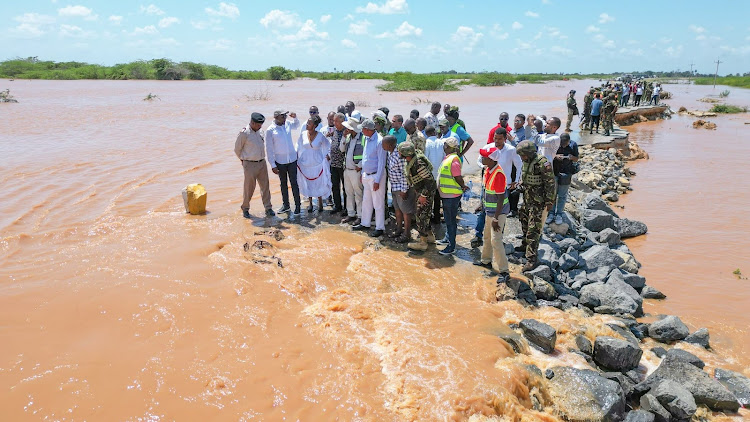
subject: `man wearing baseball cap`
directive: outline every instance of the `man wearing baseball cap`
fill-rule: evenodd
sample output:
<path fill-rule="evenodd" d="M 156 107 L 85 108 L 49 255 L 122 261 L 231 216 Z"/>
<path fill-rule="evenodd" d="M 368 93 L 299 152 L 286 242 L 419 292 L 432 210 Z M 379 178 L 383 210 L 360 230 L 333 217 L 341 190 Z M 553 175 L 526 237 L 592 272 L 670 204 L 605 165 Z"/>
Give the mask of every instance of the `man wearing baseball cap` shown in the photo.
<path fill-rule="evenodd" d="M 290 213 L 290 204 L 287 182 L 291 185 L 295 205 L 294 215 L 301 215 L 301 205 L 299 189 L 297 182 L 297 154 L 292 137 L 292 130 L 298 129 L 300 125 L 295 113 L 290 113 L 283 109 L 276 109 L 274 113 L 274 121 L 266 130 L 266 148 L 267 156 L 273 172 L 279 176 L 283 203 L 278 213 Z M 287 120 L 287 114 L 292 118 L 291 122 Z"/>
<path fill-rule="evenodd" d="M 500 274 L 497 284 L 506 283 L 509 279 L 508 261 L 505 253 L 503 241 L 503 233 L 506 216 L 510 209 L 509 201 L 506 189 L 506 176 L 498 162 L 500 155 L 500 150 L 494 147 L 480 149 L 482 164 L 488 169 L 485 173 L 484 178 L 483 202 L 485 214 L 484 241 L 480 260 L 474 262 L 475 265 L 490 268 Z"/>
<path fill-rule="evenodd" d="M 244 171 L 243 196 L 243 201 L 241 207 L 244 218 L 250 218 L 249 209 L 249 204 L 254 192 L 257 182 L 260 186 L 261 192 L 261 197 L 265 210 L 266 217 L 276 215 L 272 209 L 267 168 L 265 160 L 264 145 L 264 139 L 261 128 L 266 118 L 261 114 L 253 111 L 249 125 L 242 129 L 238 135 L 235 144 L 235 153 L 242 163 Z"/>

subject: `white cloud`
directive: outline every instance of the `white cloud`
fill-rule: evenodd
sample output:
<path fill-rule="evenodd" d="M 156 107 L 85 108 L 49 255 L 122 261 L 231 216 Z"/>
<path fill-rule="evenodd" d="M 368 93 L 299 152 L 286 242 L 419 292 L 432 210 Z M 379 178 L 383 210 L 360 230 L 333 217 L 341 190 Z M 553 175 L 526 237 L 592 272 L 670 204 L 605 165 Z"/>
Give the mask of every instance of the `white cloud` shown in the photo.
<path fill-rule="evenodd" d="M 141 6 L 140 8 L 140 12 L 149 15 L 155 15 L 159 16 L 165 14 L 165 12 L 155 5 L 151 4 L 147 6 Z"/>
<path fill-rule="evenodd" d="M 565 56 L 571 56 L 573 52 L 572 50 L 564 47 L 558 46 L 554 46 L 550 48 L 550 51 L 557 54 Z"/>
<path fill-rule="evenodd" d="M 58 15 L 66 17 L 80 17 L 86 20 L 97 20 L 99 16 L 93 13 L 92 9 L 79 5 L 75 6 L 67 6 L 58 10 Z"/>
<path fill-rule="evenodd" d="M 240 14 L 240 10 L 235 4 L 231 3 L 220 2 L 218 10 L 208 7 L 204 9 L 207 14 L 211 16 L 224 17 L 232 19 L 236 19 Z"/>
<path fill-rule="evenodd" d="M 706 40 L 706 36 L 701 34 L 701 35 L 696 36 L 695 40 L 699 41 Z"/>
<path fill-rule="evenodd" d="M 602 42 L 602 47 L 606 49 L 615 49 L 616 47 L 616 45 L 613 40 L 608 40 L 603 43 Z"/>
<path fill-rule="evenodd" d="M 534 18 L 538 18 L 539 16 L 539 14 L 535 12 L 531 11 L 526 11 L 525 14 L 525 16 Z"/>
<path fill-rule="evenodd" d="M 375 37 L 378 38 L 400 38 L 414 36 L 418 37 L 422 35 L 423 30 L 410 24 L 406 21 L 405 21 L 392 32 L 385 32 L 380 34 Z"/>
<path fill-rule="evenodd" d="M 318 32 L 316 25 L 313 20 L 308 19 L 302 26 L 297 33 L 293 34 L 283 35 L 280 38 L 281 41 L 286 42 L 295 42 L 311 40 L 311 39 L 318 40 L 325 40 L 329 37 L 327 32 Z"/>
<path fill-rule="evenodd" d="M 659 41 L 664 44 L 668 44 L 672 42 L 672 39 L 670 38 L 665 37 L 661 37 Z"/>
<path fill-rule="evenodd" d="M 475 32 L 473 28 L 464 26 L 459 26 L 454 34 L 452 34 L 451 39 L 458 45 L 462 46 L 464 51 L 471 52 L 474 48 L 481 40 L 485 36 L 481 33 Z"/>
<path fill-rule="evenodd" d="M 36 38 L 45 34 L 55 22 L 55 18 L 52 16 L 35 13 L 25 13 L 22 15 L 14 17 L 15 21 L 19 22 L 19 25 L 9 31 L 14 35 L 23 38 Z"/>
<path fill-rule="evenodd" d="M 223 29 L 220 25 L 221 24 L 221 20 L 217 18 L 211 18 L 207 21 L 191 21 L 191 26 L 199 30 L 210 29 L 214 31 L 219 31 Z"/>
<path fill-rule="evenodd" d="M 509 36 L 508 32 L 503 32 L 502 28 L 499 24 L 495 23 L 490 31 L 490 35 L 495 38 L 500 40 L 504 40 L 508 38 Z"/>
<path fill-rule="evenodd" d="M 224 39 L 219 39 L 215 40 L 212 40 L 200 42 L 199 41 L 198 45 L 207 50 L 218 51 L 226 51 L 232 49 L 234 42 L 230 40 Z"/>
<path fill-rule="evenodd" d="M 681 56 L 683 50 L 683 46 L 682 45 L 678 45 L 677 47 L 670 46 L 664 50 L 663 51 L 669 56 L 675 58 Z"/>
<path fill-rule="evenodd" d="M 542 0 L 542 4 L 549 5 L 551 4 L 550 0 Z"/>
<path fill-rule="evenodd" d="M 173 38 L 165 38 L 161 39 L 140 39 L 124 43 L 126 46 L 136 48 L 142 48 L 149 51 L 154 52 L 157 54 L 162 54 L 165 52 L 162 50 L 155 50 L 155 47 L 161 48 L 168 47 L 174 47 L 179 46 L 182 44 Z"/>
<path fill-rule="evenodd" d="M 161 28 L 166 28 L 174 24 L 180 23 L 180 19 L 179 19 L 175 17 L 165 17 L 167 18 L 163 18 L 159 21 L 158 26 Z"/>
<path fill-rule="evenodd" d="M 264 17 L 260 19 L 260 23 L 267 28 L 271 27 L 284 28 L 289 28 L 301 26 L 301 22 L 298 15 L 293 12 L 275 9 L 268 12 Z"/>
<path fill-rule="evenodd" d="M 539 31 L 533 38 L 533 40 L 537 40 L 541 39 L 542 35 L 541 31 L 540 33 Z"/>
<path fill-rule="evenodd" d="M 383 4 L 379 5 L 375 3 L 368 2 L 366 6 L 356 8 L 357 13 L 386 14 L 400 14 L 407 13 L 409 9 L 406 0 L 388 0 Z"/>
<path fill-rule="evenodd" d="M 601 13 L 599 16 L 599 21 L 597 21 L 601 24 L 605 24 L 609 22 L 612 22 L 616 19 L 606 13 Z"/>
<path fill-rule="evenodd" d="M 64 37 L 78 37 L 76 38 L 86 37 L 90 36 L 92 33 L 88 31 L 85 31 L 81 28 L 77 26 L 73 25 L 61 24 L 59 34 Z"/>
<path fill-rule="evenodd" d="M 512 29 L 515 30 L 519 30 L 523 28 L 523 25 L 520 23 L 516 21 L 514 21 L 511 26 Z"/>
<path fill-rule="evenodd" d="M 600 32 L 600 28 L 593 25 L 589 25 L 586 29 L 585 32 L 588 33 L 593 33 Z"/>
<path fill-rule="evenodd" d="M 404 50 L 410 50 L 416 48 L 416 47 L 413 43 L 407 42 L 401 42 L 395 45 L 395 49 L 404 52 Z"/>
<path fill-rule="evenodd" d="M 116 25 L 120 25 L 122 23 L 123 17 L 121 16 L 116 15 L 112 15 L 107 19 L 111 22 Z"/>
<path fill-rule="evenodd" d="M 154 25 L 149 25 L 147 26 L 141 27 L 137 27 L 133 30 L 132 35 L 138 36 L 141 35 L 154 35 L 158 34 L 158 31 Z"/>
<path fill-rule="evenodd" d="M 690 25 L 689 28 L 692 31 L 698 34 L 701 34 L 706 32 L 706 29 L 703 27 L 698 26 L 694 25 Z"/>
<path fill-rule="evenodd" d="M 563 40 L 568 38 L 567 35 L 562 34 L 558 28 L 554 27 L 549 27 L 545 26 L 543 29 L 550 38 Z"/>
<path fill-rule="evenodd" d="M 364 35 L 368 33 L 368 30 L 371 24 L 368 20 L 364 20 L 359 22 L 349 24 L 349 28 L 348 33 L 356 35 Z"/>
<path fill-rule="evenodd" d="M 344 47 L 351 48 L 356 48 L 357 46 L 357 45 L 354 41 L 347 39 L 343 39 L 341 42 L 341 43 Z"/>
<path fill-rule="evenodd" d="M 324 15 L 320 17 L 320 22 L 324 24 L 331 20 L 329 19 L 331 19 L 332 16 L 329 13 L 328 15 Z"/>

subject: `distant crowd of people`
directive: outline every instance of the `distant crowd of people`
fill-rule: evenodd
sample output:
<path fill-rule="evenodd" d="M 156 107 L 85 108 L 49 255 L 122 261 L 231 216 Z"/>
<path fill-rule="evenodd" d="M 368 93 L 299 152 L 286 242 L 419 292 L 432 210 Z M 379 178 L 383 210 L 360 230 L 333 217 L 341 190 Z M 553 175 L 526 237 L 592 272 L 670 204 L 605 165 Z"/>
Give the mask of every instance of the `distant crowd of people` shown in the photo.
<path fill-rule="evenodd" d="M 244 195 L 241 207 L 244 218 L 250 218 L 250 201 L 258 183 L 266 217 L 285 212 L 294 218 L 302 213 L 302 197 L 308 198 L 307 213 L 323 212 L 325 204 L 331 214 L 341 216 L 341 224 L 349 224 L 355 231 L 368 231 L 373 238 L 385 235 L 385 221 L 391 200 L 396 229 L 388 234 L 394 241 L 407 244 L 408 249 L 424 251 L 432 244 L 441 245 L 440 254 L 450 255 L 456 252 L 457 219 L 462 197 L 471 188 L 465 183 L 462 167 L 466 154 L 475 143 L 460 116 L 458 107 L 434 102 L 422 118 L 418 110 L 412 110 L 407 119 L 384 106 L 365 118 L 350 101 L 321 117 L 318 107 L 312 105 L 303 128 L 295 113 L 282 109 L 274 110 L 272 122 L 263 130 L 265 118 L 261 113 L 252 113 L 250 123 L 236 136 L 235 151 L 244 168 Z M 524 233 L 521 249 L 527 258 L 523 271 L 536 267 L 538 246 L 544 222 L 562 224 L 565 201 L 572 176 L 577 170 L 578 148 L 567 133 L 556 134 L 561 125 L 560 118 L 517 114 L 511 124 L 508 112 L 502 112 L 479 151 L 479 165 L 483 168 L 482 204 L 475 211 L 478 215 L 472 247 L 483 245 L 481 257 L 475 264 L 495 270 L 501 280 L 508 278 L 508 263 L 502 240 L 506 218 L 519 217 Z M 267 166 L 279 177 L 283 204 L 276 212 L 272 208 Z M 446 233 L 439 241 L 435 236 L 435 230 L 444 220 Z M 416 229 L 418 237 L 412 240 L 412 229 Z M 301 128 L 296 139 L 292 132 Z M 521 194 L 524 202 L 519 210 Z"/>

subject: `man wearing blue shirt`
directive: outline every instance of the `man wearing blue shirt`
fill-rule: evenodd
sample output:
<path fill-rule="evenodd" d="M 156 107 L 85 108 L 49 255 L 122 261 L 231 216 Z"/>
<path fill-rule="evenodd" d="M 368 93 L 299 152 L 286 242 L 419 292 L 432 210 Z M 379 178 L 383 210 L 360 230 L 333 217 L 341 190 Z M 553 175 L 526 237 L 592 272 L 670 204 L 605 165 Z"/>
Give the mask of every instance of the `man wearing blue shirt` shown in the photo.
<path fill-rule="evenodd" d="M 592 121 L 590 130 L 590 134 L 592 134 L 594 125 L 596 125 L 596 132 L 599 133 L 598 131 L 600 122 L 601 110 L 603 106 L 603 102 L 601 99 L 601 94 L 597 93 L 594 100 L 592 101 L 591 108 L 591 115 Z"/>
<path fill-rule="evenodd" d="M 385 227 L 385 210 L 386 176 L 385 168 L 387 157 L 387 152 L 382 146 L 382 140 L 374 128 L 374 123 L 368 119 L 362 123 L 362 133 L 366 136 L 362 162 L 362 181 L 363 187 L 362 216 L 360 224 L 353 227 L 354 230 L 366 231 L 370 229 L 374 209 L 376 225 L 375 230 L 370 233 L 371 238 L 383 235 Z"/>

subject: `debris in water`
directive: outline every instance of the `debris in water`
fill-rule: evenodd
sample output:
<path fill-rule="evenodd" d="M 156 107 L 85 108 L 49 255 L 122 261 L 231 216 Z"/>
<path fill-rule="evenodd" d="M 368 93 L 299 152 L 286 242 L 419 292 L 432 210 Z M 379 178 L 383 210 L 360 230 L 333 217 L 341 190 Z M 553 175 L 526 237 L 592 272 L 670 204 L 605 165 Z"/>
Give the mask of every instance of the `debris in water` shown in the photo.
<path fill-rule="evenodd" d="M 253 263 L 271 264 L 275 263 L 278 267 L 283 268 L 283 263 L 279 257 L 275 256 L 274 247 L 270 242 L 263 240 L 256 240 L 252 245 L 247 242 L 243 245 L 244 251 L 250 253 Z"/>
<path fill-rule="evenodd" d="M 712 122 L 699 119 L 692 123 L 693 127 L 697 129 L 702 127 L 706 129 L 712 129 L 716 130 L 717 126 L 716 124 Z"/>
<path fill-rule="evenodd" d="M 265 235 L 273 238 L 277 241 L 281 241 L 285 238 L 284 234 L 277 228 L 265 228 L 264 230 L 258 231 L 253 234 L 258 235 Z"/>
<path fill-rule="evenodd" d="M 733 273 L 738 279 L 748 279 L 747 277 L 743 276 L 740 269 L 738 268 L 734 270 Z"/>

